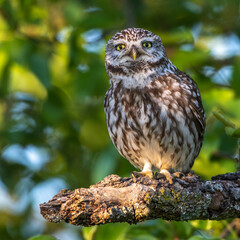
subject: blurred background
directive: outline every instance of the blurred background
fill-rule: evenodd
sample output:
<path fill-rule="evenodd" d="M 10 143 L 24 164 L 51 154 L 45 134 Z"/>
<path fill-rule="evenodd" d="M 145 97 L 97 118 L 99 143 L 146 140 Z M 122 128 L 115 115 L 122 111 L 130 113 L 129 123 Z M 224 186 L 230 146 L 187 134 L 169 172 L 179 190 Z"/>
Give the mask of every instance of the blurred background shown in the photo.
<path fill-rule="evenodd" d="M 237 170 L 237 139 L 233 133 L 240 125 L 240 0 L 133 0 L 129 1 L 113 0 L 69 0 L 0 0 L 0 236 L 2 240 L 14 239 L 49 240 L 53 239 L 68 240 L 94 240 L 109 239 L 128 240 L 187 239 L 195 240 L 202 239 L 240 239 L 240 220 L 171 222 L 161 220 L 147 221 L 138 225 L 112 224 L 88 228 L 71 226 L 65 223 L 55 224 L 46 222 L 39 213 L 39 204 L 49 200 L 61 189 L 86 187 L 99 181 L 109 174 L 118 174 L 122 177 L 129 176 L 134 169 L 129 162 L 120 156 L 111 142 L 107 132 L 103 107 L 104 96 L 109 84 L 104 65 L 104 51 L 107 40 L 118 31 L 133 26 L 148 29 L 161 37 L 169 58 L 180 69 L 191 75 L 199 85 L 207 117 L 207 129 L 202 150 L 192 169 L 204 179 L 209 179 L 215 175 Z M 221 110 L 222 116 L 216 115 Z"/>

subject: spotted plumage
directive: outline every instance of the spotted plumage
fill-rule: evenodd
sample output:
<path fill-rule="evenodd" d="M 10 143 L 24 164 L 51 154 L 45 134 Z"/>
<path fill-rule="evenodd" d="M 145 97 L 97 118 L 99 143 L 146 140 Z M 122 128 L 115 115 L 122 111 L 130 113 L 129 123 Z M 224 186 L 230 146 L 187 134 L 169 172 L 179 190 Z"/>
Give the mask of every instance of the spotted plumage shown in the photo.
<path fill-rule="evenodd" d="M 143 29 L 135 28 L 129 28 L 118 33 L 109 40 L 106 47 L 105 60 L 106 69 L 109 76 L 111 85 L 105 96 L 105 110 L 106 118 L 109 134 L 115 146 L 122 156 L 129 160 L 130 163 L 144 172 L 155 170 L 165 174 L 176 172 L 188 172 L 192 166 L 201 149 L 205 127 L 205 116 L 199 91 L 197 85 L 186 73 L 182 72 L 175 67 L 167 57 L 166 53 L 160 38 L 151 32 Z"/>

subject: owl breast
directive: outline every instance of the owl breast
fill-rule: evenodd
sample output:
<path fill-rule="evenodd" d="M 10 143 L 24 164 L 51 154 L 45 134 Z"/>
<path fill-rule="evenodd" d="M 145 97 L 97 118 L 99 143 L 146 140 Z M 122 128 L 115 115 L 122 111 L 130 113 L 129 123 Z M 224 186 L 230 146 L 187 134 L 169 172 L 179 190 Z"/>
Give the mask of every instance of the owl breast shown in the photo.
<path fill-rule="evenodd" d="M 164 75 L 149 83 L 145 86 L 140 88 L 127 88 L 123 86 L 121 82 L 112 84 L 105 97 L 105 110 L 106 118 L 109 134 L 115 146 L 123 157 L 127 159 L 136 167 L 142 170 L 146 163 L 150 163 L 155 170 L 167 169 L 171 172 L 179 171 L 184 172 L 188 172 L 199 152 L 202 144 L 202 135 L 199 129 L 201 125 L 191 108 L 198 107 L 200 103 L 197 98 L 192 98 L 192 91 L 198 97 L 197 89 L 189 89 L 188 85 L 170 75 Z"/>

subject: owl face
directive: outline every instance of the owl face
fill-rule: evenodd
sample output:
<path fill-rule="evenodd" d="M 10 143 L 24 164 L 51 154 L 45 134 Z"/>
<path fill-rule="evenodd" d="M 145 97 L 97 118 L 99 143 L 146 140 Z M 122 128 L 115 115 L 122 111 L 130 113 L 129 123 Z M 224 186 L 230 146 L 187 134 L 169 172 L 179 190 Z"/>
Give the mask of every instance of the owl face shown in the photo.
<path fill-rule="evenodd" d="M 148 64 L 152 64 L 156 63 L 160 61 L 160 59 L 167 57 L 166 56 L 165 50 L 162 44 L 160 37 L 147 30 L 136 28 L 128 28 L 114 35 L 108 42 L 106 48 L 105 56 L 106 68 L 109 66 L 116 67 L 120 67 L 132 69 L 133 68 L 137 69 L 141 69 L 145 66 L 146 68 Z"/>

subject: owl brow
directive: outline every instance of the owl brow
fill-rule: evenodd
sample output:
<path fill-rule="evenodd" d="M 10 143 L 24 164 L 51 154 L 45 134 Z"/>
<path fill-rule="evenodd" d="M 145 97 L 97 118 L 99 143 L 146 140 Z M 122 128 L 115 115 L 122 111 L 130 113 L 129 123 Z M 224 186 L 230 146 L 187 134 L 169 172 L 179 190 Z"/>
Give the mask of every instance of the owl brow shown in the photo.
<path fill-rule="evenodd" d="M 113 42 L 114 47 L 115 47 L 120 44 L 128 45 L 127 44 L 127 42 L 121 39 L 117 39 L 119 40 Z"/>
<path fill-rule="evenodd" d="M 141 39 L 141 43 L 149 42 L 153 43 L 153 39 L 151 38 L 152 39 L 148 38 L 144 38 L 142 41 Z"/>

